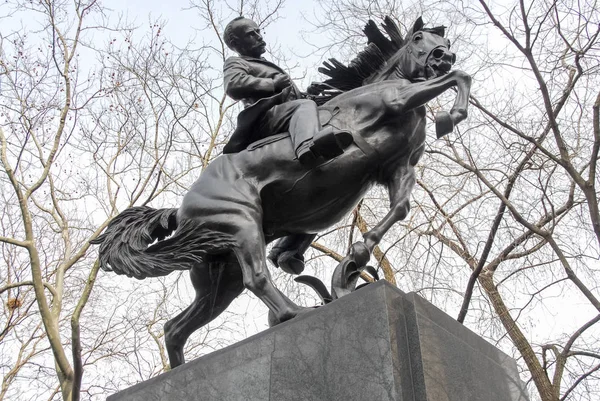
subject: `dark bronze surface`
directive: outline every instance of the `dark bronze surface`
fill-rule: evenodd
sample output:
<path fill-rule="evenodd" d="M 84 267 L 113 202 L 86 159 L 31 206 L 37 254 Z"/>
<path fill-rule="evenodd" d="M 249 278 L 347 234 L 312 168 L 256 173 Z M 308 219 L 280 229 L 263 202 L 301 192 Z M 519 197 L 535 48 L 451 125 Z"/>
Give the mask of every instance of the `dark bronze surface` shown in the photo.
<path fill-rule="evenodd" d="M 415 181 L 414 167 L 424 152 L 425 134 L 425 103 L 453 87 L 458 88 L 454 107 L 441 119 L 439 137 L 466 117 L 471 78 L 463 71 L 449 71 L 454 58 L 441 28 L 424 29 L 420 18 L 401 42 L 397 29 L 386 19 L 386 30 L 392 39 L 386 48 L 379 51 L 381 61 L 369 76 L 351 84 L 353 70 L 361 70 L 360 63 L 374 58 L 361 55 L 349 67 L 329 69 L 328 75 L 335 81 L 337 73 L 344 74 L 345 88 L 315 95 L 330 99 L 320 107 L 323 127 L 352 133 L 354 141 L 342 154 L 329 160 L 319 159 L 311 169 L 295 160 L 296 149 L 287 135 L 272 136 L 275 132 L 262 133 L 260 141 L 236 153 L 222 154 L 207 167 L 185 196 L 179 209 L 130 208 L 117 216 L 96 243 L 100 243 L 100 259 L 102 269 L 140 279 L 168 274 L 171 270 L 188 270 L 197 296 L 189 307 L 165 325 L 165 337 L 171 365 L 175 367 L 184 362 L 183 347 L 190 334 L 216 317 L 247 287 L 268 306 L 276 321 L 282 322 L 311 310 L 296 305 L 274 286 L 267 268 L 266 244 L 286 236 L 289 245 L 280 247 L 300 259 L 308 237 L 335 224 L 351 211 L 373 185 L 380 184 L 388 187 L 391 206 L 387 215 L 364 236 L 364 242 L 353 244 L 353 251 L 344 262 L 352 268 L 335 270 L 346 275 L 339 282 L 355 277 L 344 272 L 364 269 L 373 249 L 394 223 L 405 218 L 410 209 L 409 200 Z M 254 58 L 260 51 L 262 38 L 250 42 Z M 335 279 L 333 291 L 338 297 L 348 292 L 345 284 L 336 287 Z M 157 238 L 164 238 L 172 232 L 172 236 L 147 247 Z M 284 90 L 273 96 L 289 96 Z M 371 21 L 366 29 L 374 35 Z M 374 54 L 373 41 L 368 50 Z M 289 268 L 293 272 L 299 269 L 297 265 Z M 274 254 L 275 263 L 281 259 Z"/>

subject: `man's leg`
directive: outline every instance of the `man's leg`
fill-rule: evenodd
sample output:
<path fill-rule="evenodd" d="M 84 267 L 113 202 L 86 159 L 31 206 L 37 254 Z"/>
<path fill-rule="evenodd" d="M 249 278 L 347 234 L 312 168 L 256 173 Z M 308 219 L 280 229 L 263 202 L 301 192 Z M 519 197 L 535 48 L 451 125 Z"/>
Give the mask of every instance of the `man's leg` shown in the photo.
<path fill-rule="evenodd" d="M 317 105 L 313 101 L 306 99 L 297 99 L 277 105 L 267 111 L 261 120 L 261 130 L 265 133 L 264 136 L 273 135 L 282 132 L 289 131 L 294 151 L 298 157 L 300 152 L 304 157 L 299 159 L 303 164 L 317 158 L 310 150 L 311 140 L 320 130 L 320 125 L 318 117 Z M 307 156 L 311 160 L 306 160 Z"/>
<path fill-rule="evenodd" d="M 307 99 L 293 101 L 299 103 L 298 107 L 293 114 L 290 121 L 289 130 L 295 152 L 300 162 L 305 165 L 310 164 L 316 160 L 318 156 L 311 149 L 313 142 L 312 140 L 321 129 L 318 114 L 317 106 L 315 102 Z"/>
<path fill-rule="evenodd" d="M 260 123 L 260 128 L 264 136 L 269 136 L 282 132 L 289 131 L 294 150 L 300 162 L 306 165 L 310 165 L 320 156 L 330 159 L 342 153 L 344 148 L 352 144 L 352 135 L 346 131 L 335 131 L 330 127 L 321 131 L 316 102 L 306 99 L 297 99 L 275 106 L 266 112 Z"/>

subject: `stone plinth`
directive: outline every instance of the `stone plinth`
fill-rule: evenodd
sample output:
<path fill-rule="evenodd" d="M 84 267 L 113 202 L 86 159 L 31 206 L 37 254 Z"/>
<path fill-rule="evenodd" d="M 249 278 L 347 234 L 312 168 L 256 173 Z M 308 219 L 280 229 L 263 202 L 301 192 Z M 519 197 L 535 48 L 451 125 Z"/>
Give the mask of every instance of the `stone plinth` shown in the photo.
<path fill-rule="evenodd" d="M 190 401 L 195 400 L 238 401 L 512 401 L 529 401 L 524 385 L 519 378 L 515 361 L 417 295 L 404 293 L 383 281 L 368 286 L 333 303 L 249 338 L 243 341 L 188 363 L 171 371 L 109 397 L 108 401 Z"/>

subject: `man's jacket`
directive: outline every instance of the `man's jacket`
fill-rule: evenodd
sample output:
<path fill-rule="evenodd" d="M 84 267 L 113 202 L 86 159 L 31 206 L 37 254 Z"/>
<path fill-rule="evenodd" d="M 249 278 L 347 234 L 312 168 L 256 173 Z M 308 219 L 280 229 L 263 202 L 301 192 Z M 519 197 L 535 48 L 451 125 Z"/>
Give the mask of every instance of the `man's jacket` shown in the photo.
<path fill-rule="evenodd" d="M 223 153 L 235 153 L 243 150 L 249 145 L 257 140 L 276 133 L 262 133 L 256 127 L 261 116 L 268 110 L 274 106 L 288 101 L 298 99 L 302 97 L 300 90 L 292 83 L 291 90 L 284 90 L 276 94 L 273 80 L 277 75 L 286 74 L 280 67 L 264 59 L 241 56 L 239 57 L 231 57 L 226 60 L 224 66 L 224 84 L 225 92 L 232 98 L 243 102 L 245 109 L 238 115 L 237 126 L 229 141 L 224 148 Z"/>

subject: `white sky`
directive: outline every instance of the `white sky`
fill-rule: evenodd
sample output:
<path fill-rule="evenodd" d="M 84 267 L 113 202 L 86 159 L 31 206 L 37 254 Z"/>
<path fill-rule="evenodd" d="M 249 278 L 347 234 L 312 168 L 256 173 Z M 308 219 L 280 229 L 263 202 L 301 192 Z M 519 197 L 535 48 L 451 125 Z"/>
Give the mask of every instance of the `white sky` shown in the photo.
<path fill-rule="evenodd" d="M 201 44 L 202 38 L 201 33 L 197 32 L 199 18 L 197 9 L 188 9 L 190 1 L 186 0 L 159 1 L 155 0 L 102 0 L 103 6 L 113 10 L 115 14 L 123 13 L 126 19 L 139 25 L 145 25 L 150 20 L 161 19 L 167 22 L 164 28 L 165 36 L 177 44 L 183 44 L 196 36 L 197 44 Z M 269 45 L 275 46 L 280 45 L 285 52 L 306 55 L 312 49 L 302 40 L 300 32 L 306 29 L 308 25 L 301 14 L 310 15 L 316 5 L 313 0 L 288 0 L 281 12 L 281 18 L 268 28 L 265 33 L 265 39 Z M 553 331 L 562 331 L 566 327 L 575 326 L 579 316 L 583 312 L 577 308 L 578 299 L 574 297 L 569 300 L 565 299 L 565 294 L 555 294 L 551 291 L 546 295 L 555 297 L 552 303 L 548 300 L 549 307 L 553 307 L 555 312 L 560 313 L 562 321 L 558 326 L 554 317 L 551 313 L 544 316 L 538 327 L 530 329 L 529 333 L 545 332 L 550 336 Z M 315 59 L 301 59 L 303 65 L 311 66 L 316 64 Z M 303 89 L 309 81 L 317 75 L 315 71 L 308 71 L 311 75 L 301 85 Z M 583 307 L 587 313 L 589 306 L 586 302 Z M 13 20 L 9 23 L 22 23 L 22 20 Z M 572 324 L 565 324 L 565 320 L 572 320 Z M 212 39 L 207 36 L 205 40 Z M 2 23 L 8 23 L 2 19 Z M 219 0 L 214 1 L 219 4 Z M 563 313 L 568 311 L 572 313 Z"/>
<path fill-rule="evenodd" d="M 102 0 L 102 5 L 105 9 L 112 10 L 111 15 L 117 16 L 121 14 L 130 22 L 140 26 L 147 25 L 149 21 L 159 19 L 165 21 L 164 35 L 176 44 L 184 44 L 194 37 L 197 45 L 214 40 L 210 32 L 198 32 L 198 24 L 200 20 L 197 9 L 190 9 L 189 0 L 173 0 L 169 1 L 147 0 Z M 280 12 L 280 18 L 266 29 L 264 35 L 268 44 L 275 47 L 280 46 L 284 52 L 302 55 L 308 55 L 312 49 L 301 37 L 302 32 L 308 29 L 309 25 L 304 16 L 310 17 L 318 6 L 314 0 L 288 0 Z M 293 59 L 302 65 L 312 67 L 308 71 L 308 77 L 299 85 L 303 88 L 318 75 L 312 68 L 319 60 L 312 58 L 299 59 Z M 27 25 L 32 29 L 35 25 L 35 21 L 27 18 L 30 14 L 2 21 L 6 28 L 6 24 Z M 555 306 L 557 311 L 566 309 L 573 310 L 577 300 L 573 299 L 566 303 L 564 298 L 557 293 Z M 565 326 L 564 321 L 557 327 L 551 317 L 543 323 L 541 330 L 548 331 L 559 330 Z M 577 313 L 565 314 L 577 321 Z M 497 30 L 491 28 L 489 32 L 493 34 L 498 34 Z M 297 77 L 296 70 L 291 75 Z M 216 0 L 217 7 L 222 3 Z M 272 57 L 268 53 L 265 57 Z"/>
<path fill-rule="evenodd" d="M 202 44 L 203 34 L 206 41 L 215 40 L 209 32 L 198 32 L 198 25 L 199 19 L 198 10 L 189 8 L 190 4 L 189 0 L 173 0 L 169 2 L 153 0 L 104 0 L 102 4 L 117 14 L 122 13 L 131 22 L 142 25 L 151 20 L 159 19 L 166 22 L 164 29 L 165 36 L 176 44 L 184 44 L 194 37 L 197 45 Z M 315 65 L 319 60 L 307 57 L 313 50 L 302 38 L 302 32 L 307 30 L 308 25 L 303 15 L 310 16 L 318 5 L 312 0 L 288 0 L 283 6 L 278 19 L 264 30 L 264 38 L 268 45 L 274 47 L 280 46 L 284 52 L 304 56 L 299 60 L 292 60 L 303 65 Z M 313 79 L 317 77 L 317 73 L 309 72 Z M 218 8 L 219 0 L 216 2 Z M 269 58 L 269 54 L 264 55 Z M 296 74 L 291 74 L 296 78 Z M 310 82 L 305 82 L 304 86 Z"/>

